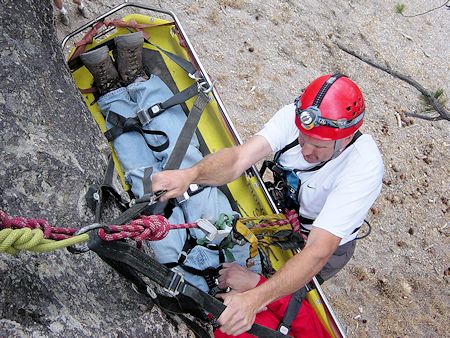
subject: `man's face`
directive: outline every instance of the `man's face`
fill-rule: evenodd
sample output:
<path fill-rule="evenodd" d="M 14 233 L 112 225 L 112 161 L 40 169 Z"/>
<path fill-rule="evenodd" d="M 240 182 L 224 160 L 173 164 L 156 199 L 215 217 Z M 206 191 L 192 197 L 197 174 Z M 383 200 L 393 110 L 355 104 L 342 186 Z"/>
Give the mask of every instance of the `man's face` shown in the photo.
<path fill-rule="evenodd" d="M 332 156 L 334 152 L 335 141 L 326 141 L 318 139 L 305 135 L 300 132 L 298 139 L 300 145 L 302 149 L 301 151 L 304 158 L 308 163 L 316 163 L 325 161 L 329 160 Z"/>

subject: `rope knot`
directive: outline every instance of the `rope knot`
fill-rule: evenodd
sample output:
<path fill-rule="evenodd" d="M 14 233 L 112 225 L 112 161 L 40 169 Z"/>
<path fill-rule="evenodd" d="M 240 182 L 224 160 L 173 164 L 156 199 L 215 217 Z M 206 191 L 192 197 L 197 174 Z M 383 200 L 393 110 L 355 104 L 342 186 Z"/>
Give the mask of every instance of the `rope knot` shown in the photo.
<path fill-rule="evenodd" d="M 155 215 L 143 216 L 142 214 L 141 218 L 131 222 L 131 224 L 136 223 L 134 224 L 140 225 L 146 229 L 138 236 L 134 239 L 141 241 L 148 240 L 161 240 L 167 236 L 171 228 L 171 226 L 169 222 L 164 216 L 160 215 Z"/>

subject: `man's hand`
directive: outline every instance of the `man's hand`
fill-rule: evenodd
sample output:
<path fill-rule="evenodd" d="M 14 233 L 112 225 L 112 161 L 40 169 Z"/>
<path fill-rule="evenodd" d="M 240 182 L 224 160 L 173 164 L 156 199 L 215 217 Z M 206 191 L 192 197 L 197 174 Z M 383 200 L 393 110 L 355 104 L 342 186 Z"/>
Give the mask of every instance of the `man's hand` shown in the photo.
<path fill-rule="evenodd" d="M 162 191 L 167 191 L 160 198 L 161 201 L 165 201 L 171 198 L 175 198 L 180 196 L 189 189 L 188 188 L 192 181 L 189 169 L 185 169 L 181 170 L 169 170 L 160 172 L 152 175 L 152 188 L 153 192 Z"/>
<path fill-rule="evenodd" d="M 230 335 L 239 335 L 249 330 L 253 325 L 257 313 L 264 309 L 264 307 L 260 307 L 257 303 L 254 296 L 250 295 L 247 293 L 237 293 L 231 292 L 216 295 L 216 297 L 223 299 L 224 303 L 227 307 L 218 319 L 219 324 L 221 325 L 220 330 L 224 333 Z"/>
<path fill-rule="evenodd" d="M 222 268 L 219 272 L 219 279 L 218 277 L 219 284 L 218 286 L 222 289 L 229 287 L 234 290 L 240 292 L 244 292 L 251 289 L 255 288 L 258 283 L 260 279 L 259 275 L 235 263 L 224 263 Z"/>

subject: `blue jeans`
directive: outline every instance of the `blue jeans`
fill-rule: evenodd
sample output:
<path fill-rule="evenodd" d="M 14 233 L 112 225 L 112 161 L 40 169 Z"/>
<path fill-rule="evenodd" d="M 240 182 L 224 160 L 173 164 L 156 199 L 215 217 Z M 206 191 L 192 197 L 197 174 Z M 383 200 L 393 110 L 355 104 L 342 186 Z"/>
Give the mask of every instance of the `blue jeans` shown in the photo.
<path fill-rule="evenodd" d="M 153 167 L 153 173 L 163 170 L 169 156 L 173 149 L 179 134 L 186 120 L 186 116 L 180 105 L 168 109 L 145 125 L 142 129 L 163 131 L 167 134 L 169 141 L 169 146 L 166 150 L 159 152 L 151 151 L 144 139 L 153 145 L 159 145 L 165 142 L 165 138 L 159 135 L 147 135 L 143 136 L 137 132 L 128 132 L 121 135 L 113 141 L 113 146 L 125 175 L 126 182 L 130 184 L 132 192 L 138 198 L 144 195 L 143 177 L 145 168 Z M 159 77 L 152 75 L 147 81 L 133 83 L 110 92 L 102 96 L 98 101 L 99 108 L 106 117 L 110 110 L 126 118 L 135 117 L 137 112 L 141 109 L 147 109 L 155 104 L 163 102 L 174 95 Z M 215 187 L 206 187 L 204 190 L 191 197 L 174 209 L 169 221 L 172 225 L 188 222 L 194 222 L 200 218 L 206 218 L 217 219 L 220 213 L 235 214 L 225 195 Z M 185 230 L 171 230 L 168 236 L 162 240 L 149 242 L 151 247 L 160 263 L 168 263 L 177 262 L 187 237 Z M 185 260 L 184 264 L 199 270 L 220 266 L 218 252 L 199 245 L 193 248 Z M 190 143 L 185 156 L 180 167 L 185 168 L 192 166 L 203 158 L 196 135 L 195 134 Z M 249 244 L 242 246 L 235 245 L 231 251 L 237 263 L 245 266 L 245 262 L 249 255 Z M 208 291 L 208 287 L 203 277 L 194 275 L 182 270 L 186 280 L 204 291 Z M 206 234 L 200 229 L 191 229 L 190 233 L 195 238 L 203 238 Z M 252 270 L 260 273 L 261 266 L 258 258 Z M 112 128 L 111 124 L 107 123 L 107 129 Z"/>

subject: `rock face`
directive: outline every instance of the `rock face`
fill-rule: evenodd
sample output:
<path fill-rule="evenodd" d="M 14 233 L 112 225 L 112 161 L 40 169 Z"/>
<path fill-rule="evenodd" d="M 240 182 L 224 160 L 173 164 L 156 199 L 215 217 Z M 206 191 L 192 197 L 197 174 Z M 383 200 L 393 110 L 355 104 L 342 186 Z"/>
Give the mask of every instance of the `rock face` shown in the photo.
<path fill-rule="evenodd" d="M 84 194 L 88 185 L 99 181 L 106 166 L 105 151 L 107 146 L 76 89 L 65 65 L 53 25 L 51 1 L 1 0 L 0 11 L 0 70 L 0 137 L 1 141 L 0 162 L 0 209 L 12 216 L 47 219 L 52 226 L 77 227 L 91 223 L 94 217 L 84 207 Z M 181 334 L 149 300 L 135 293 L 128 282 L 103 263 L 94 253 L 73 256 L 64 249 L 46 254 L 20 253 L 16 256 L 1 254 L 0 269 L 2 287 L 0 291 L 0 336 L 19 337 L 31 336 L 36 337 L 130 336 L 135 337 L 156 336 L 188 336 L 186 328 L 181 326 Z"/>

